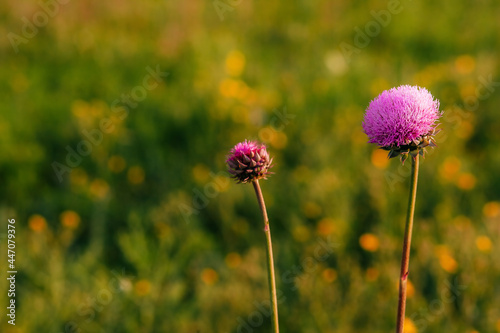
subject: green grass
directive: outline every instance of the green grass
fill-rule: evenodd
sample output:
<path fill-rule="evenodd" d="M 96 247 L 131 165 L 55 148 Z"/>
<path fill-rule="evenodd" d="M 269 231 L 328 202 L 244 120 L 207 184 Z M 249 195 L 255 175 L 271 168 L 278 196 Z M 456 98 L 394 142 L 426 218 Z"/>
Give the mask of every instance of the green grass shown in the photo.
<path fill-rule="evenodd" d="M 208 333 L 269 332 L 270 319 L 259 307 L 268 300 L 265 258 L 265 241 L 258 205 L 251 188 L 226 180 L 224 157 L 234 144 L 245 139 L 264 140 L 275 159 L 274 175 L 262 184 L 272 230 L 282 332 L 389 332 L 395 329 L 398 277 L 410 170 L 394 160 L 387 163 L 369 143 L 361 128 L 365 108 L 382 90 L 403 84 L 425 86 L 440 102 L 444 113 L 437 147 L 421 163 L 410 267 L 411 285 L 406 312 L 420 332 L 500 332 L 499 247 L 500 187 L 498 143 L 500 139 L 500 85 L 481 86 L 484 78 L 499 82 L 500 4 L 493 2 L 449 1 L 401 1 L 402 10 L 347 63 L 339 46 L 342 42 L 355 45 L 355 27 L 362 29 L 373 19 L 369 12 L 388 9 L 386 1 L 335 2 L 325 1 L 278 3 L 242 0 L 220 18 L 212 2 L 111 1 L 101 3 L 70 1 L 15 53 L 6 35 L 11 32 L 22 36 L 23 16 L 31 20 L 41 5 L 7 1 L 0 4 L 2 27 L 0 87 L 0 180 L 0 234 L 7 234 L 7 218 L 16 218 L 16 326 L 7 324 L 8 316 L 0 317 L 1 332 L 193 332 Z M 67 147 L 77 150 L 87 138 L 82 132 L 99 129 L 104 118 L 114 126 L 71 171 L 58 180 L 52 163 L 66 164 Z M 148 66 L 169 74 L 126 112 L 121 95 L 141 92 Z M 6 276 L 7 238 L 0 238 L 2 275 Z M 0 306 L 7 307 L 7 279 L 0 279 Z M 467 107 L 480 90 L 477 106 Z M 333 248 L 323 245 L 326 238 L 335 244 Z"/>

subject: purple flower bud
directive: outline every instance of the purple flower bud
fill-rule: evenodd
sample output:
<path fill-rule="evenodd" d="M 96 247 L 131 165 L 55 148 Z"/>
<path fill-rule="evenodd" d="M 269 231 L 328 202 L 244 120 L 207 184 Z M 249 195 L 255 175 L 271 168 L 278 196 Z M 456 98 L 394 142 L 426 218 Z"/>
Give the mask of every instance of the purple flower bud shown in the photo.
<path fill-rule="evenodd" d="M 390 158 L 413 151 L 420 152 L 421 148 L 428 146 L 435 146 L 433 137 L 432 136 L 438 132 L 436 129 L 436 123 L 443 113 L 439 109 L 439 101 L 434 98 L 427 89 L 416 86 L 403 85 L 383 92 L 371 102 L 366 111 L 363 124 L 363 129 L 369 138 L 369 143 L 375 143 L 385 150 L 390 150 L 389 156 Z"/>
<path fill-rule="evenodd" d="M 256 142 L 244 140 L 246 141 L 239 143 L 232 149 L 227 157 L 226 163 L 227 163 L 229 172 L 238 183 L 245 183 L 260 179 L 267 179 L 266 177 L 272 173 L 268 171 L 272 166 L 273 159 L 269 157 L 269 155 L 266 149 L 265 145 Z"/>

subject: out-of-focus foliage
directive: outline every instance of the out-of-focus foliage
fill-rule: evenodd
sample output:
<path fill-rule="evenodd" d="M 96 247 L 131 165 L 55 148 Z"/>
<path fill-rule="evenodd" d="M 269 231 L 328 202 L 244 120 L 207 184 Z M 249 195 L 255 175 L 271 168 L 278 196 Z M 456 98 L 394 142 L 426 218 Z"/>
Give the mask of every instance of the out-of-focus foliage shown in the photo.
<path fill-rule="evenodd" d="M 9 325 L 4 314 L 0 317 L 1 332 L 182 332 L 218 333 L 270 331 L 263 228 L 252 186 L 230 183 L 225 172 L 225 155 L 234 144 L 245 139 L 261 139 L 275 158 L 274 176 L 261 183 L 266 198 L 273 236 L 280 303 L 280 323 L 282 332 L 391 332 L 395 324 L 398 279 L 410 162 L 402 166 L 368 143 L 361 127 L 365 106 L 383 90 L 402 84 L 425 86 L 440 102 L 444 114 L 437 149 L 429 151 L 421 167 L 410 269 L 406 332 L 500 332 L 500 156 L 499 152 L 500 130 L 500 3 L 496 1 L 229 1 L 49 1 L 35 2 L 7 0 L 0 3 L 0 101 L 0 245 L 0 308 L 7 308 L 7 218 L 16 218 L 16 326 Z"/>

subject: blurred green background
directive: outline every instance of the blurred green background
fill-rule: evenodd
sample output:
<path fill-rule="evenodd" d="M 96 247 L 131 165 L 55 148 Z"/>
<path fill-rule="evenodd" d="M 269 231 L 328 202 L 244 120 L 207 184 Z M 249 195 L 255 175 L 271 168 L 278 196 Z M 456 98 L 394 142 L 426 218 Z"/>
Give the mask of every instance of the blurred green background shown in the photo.
<path fill-rule="evenodd" d="M 0 268 L 1 332 L 120 332 L 245 333 L 270 331 L 263 226 L 252 187 L 228 181 L 224 159 L 231 146 L 247 138 L 264 141 L 275 160 L 274 175 L 262 183 L 273 234 L 282 332 L 392 332 L 395 326 L 397 287 L 409 182 L 408 168 L 368 143 L 361 127 L 365 107 L 383 90 L 403 84 L 425 86 L 440 102 L 443 115 L 438 149 L 431 150 L 421 166 L 411 262 L 406 332 L 500 332 L 500 157 L 498 146 L 500 135 L 500 1 L 300 1 L 278 2 L 242 0 L 201 1 L 5 1 L 0 2 L 0 100 Z M 7 219 L 16 219 L 16 326 L 7 324 Z"/>

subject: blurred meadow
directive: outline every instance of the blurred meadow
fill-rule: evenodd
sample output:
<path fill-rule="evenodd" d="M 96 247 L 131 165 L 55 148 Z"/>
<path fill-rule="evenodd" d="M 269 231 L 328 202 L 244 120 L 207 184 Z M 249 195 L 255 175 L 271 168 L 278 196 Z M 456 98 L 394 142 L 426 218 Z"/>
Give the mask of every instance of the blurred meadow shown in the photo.
<path fill-rule="evenodd" d="M 392 332 L 395 326 L 399 271 L 409 183 L 409 162 L 403 166 L 370 143 L 361 128 L 365 107 L 383 90 L 404 84 L 425 86 L 441 103 L 443 131 L 437 137 L 439 147 L 429 151 L 421 166 L 411 257 L 406 328 L 407 333 L 500 333 L 500 56 L 500 2 L 491 0 L 311 1 L 270 2 L 257 0 L 185 1 L 74 1 L 64 0 L 21 1 L 7 0 L 0 2 L 0 132 L 0 314 L 0 332 L 99 332 L 249 333 L 270 331 L 263 226 L 252 187 L 229 181 L 224 158 L 233 145 L 248 138 L 264 142 L 275 159 L 274 176 L 261 183 L 268 208 L 275 254 L 281 332 L 296 333 Z M 16 326 L 7 323 L 7 220 L 16 219 Z"/>

